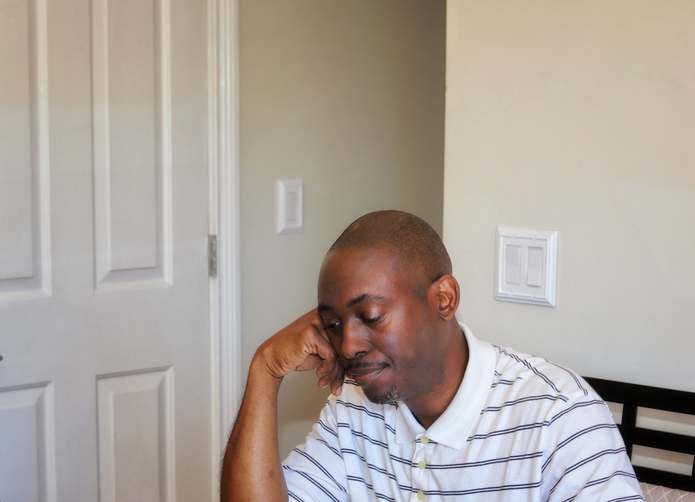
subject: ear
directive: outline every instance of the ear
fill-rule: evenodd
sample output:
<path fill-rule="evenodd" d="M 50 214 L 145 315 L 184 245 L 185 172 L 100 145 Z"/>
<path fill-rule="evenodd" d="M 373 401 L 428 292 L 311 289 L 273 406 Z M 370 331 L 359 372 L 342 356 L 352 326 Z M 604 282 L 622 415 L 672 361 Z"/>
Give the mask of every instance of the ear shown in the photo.
<path fill-rule="evenodd" d="M 455 278 L 450 274 L 445 275 L 435 282 L 439 316 L 443 321 L 449 321 L 453 319 L 458 308 L 460 297 L 460 292 L 459 285 Z"/>

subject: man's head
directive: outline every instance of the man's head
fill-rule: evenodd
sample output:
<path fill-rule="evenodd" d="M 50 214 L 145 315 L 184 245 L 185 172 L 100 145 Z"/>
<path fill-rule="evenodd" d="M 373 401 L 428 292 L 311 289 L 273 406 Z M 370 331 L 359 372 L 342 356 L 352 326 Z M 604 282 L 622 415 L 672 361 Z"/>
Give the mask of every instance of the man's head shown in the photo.
<path fill-rule="evenodd" d="M 455 319 L 459 296 L 458 285 L 451 275 L 451 262 L 445 248 L 436 232 L 422 220 L 410 214 L 396 211 L 381 211 L 363 216 L 348 227 L 329 250 L 323 263 L 319 279 L 319 308 L 328 336 L 346 371 L 362 387 L 369 400 L 381 403 L 403 400 L 408 403 L 430 393 L 436 393 L 448 377 L 447 369 L 453 344 L 461 344 L 462 336 Z"/>
<path fill-rule="evenodd" d="M 451 260 L 441 239 L 431 226 L 421 219 L 409 213 L 391 210 L 370 213 L 361 217 L 348 226 L 331 247 L 328 253 L 351 248 L 358 248 L 363 250 L 380 248 L 387 249 L 399 262 L 403 268 L 403 272 L 407 273 L 422 286 L 430 284 L 445 275 L 452 273 Z"/>

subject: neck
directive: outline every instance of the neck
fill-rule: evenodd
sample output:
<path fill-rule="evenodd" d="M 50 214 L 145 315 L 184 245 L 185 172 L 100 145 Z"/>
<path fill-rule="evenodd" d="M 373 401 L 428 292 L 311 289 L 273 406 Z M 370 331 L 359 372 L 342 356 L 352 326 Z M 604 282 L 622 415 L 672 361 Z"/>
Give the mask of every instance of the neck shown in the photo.
<path fill-rule="evenodd" d="M 463 379 L 468 362 L 469 352 L 465 337 L 458 323 L 453 319 L 447 327 L 446 339 L 448 343 L 444 343 L 445 355 L 442 366 L 444 376 L 440 385 L 427 394 L 406 402 L 410 410 L 421 425 L 427 430 L 445 411 L 456 395 Z"/>

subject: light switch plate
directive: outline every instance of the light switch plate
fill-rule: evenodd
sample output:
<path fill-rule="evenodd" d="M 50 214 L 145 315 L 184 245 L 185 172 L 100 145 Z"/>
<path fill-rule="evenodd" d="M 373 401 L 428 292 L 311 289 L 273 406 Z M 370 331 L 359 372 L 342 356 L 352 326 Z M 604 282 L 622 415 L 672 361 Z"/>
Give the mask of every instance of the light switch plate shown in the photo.
<path fill-rule="evenodd" d="M 499 227 L 497 231 L 496 268 L 496 287 L 495 296 L 497 300 L 555 307 L 556 299 L 558 231 L 543 231 L 505 228 Z"/>
<path fill-rule="evenodd" d="M 303 180 L 277 180 L 277 187 L 278 214 L 277 225 L 277 230 L 279 234 L 297 233 L 303 233 Z"/>

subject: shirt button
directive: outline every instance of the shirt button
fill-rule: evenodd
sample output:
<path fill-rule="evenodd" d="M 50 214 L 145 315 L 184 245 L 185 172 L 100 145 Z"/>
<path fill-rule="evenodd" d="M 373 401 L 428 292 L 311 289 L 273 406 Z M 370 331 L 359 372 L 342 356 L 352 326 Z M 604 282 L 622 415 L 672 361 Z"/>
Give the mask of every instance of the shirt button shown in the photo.
<path fill-rule="evenodd" d="M 428 444 L 429 442 L 429 438 L 423 436 L 423 437 L 420 438 L 420 442 L 423 444 Z"/>
<path fill-rule="evenodd" d="M 419 492 L 418 490 L 417 496 L 418 500 L 424 500 L 425 496 L 423 491 L 421 489 Z"/>
<path fill-rule="evenodd" d="M 423 460 L 418 462 L 418 468 L 421 469 L 425 469 L 426 465 L 426 462 Z"/>

